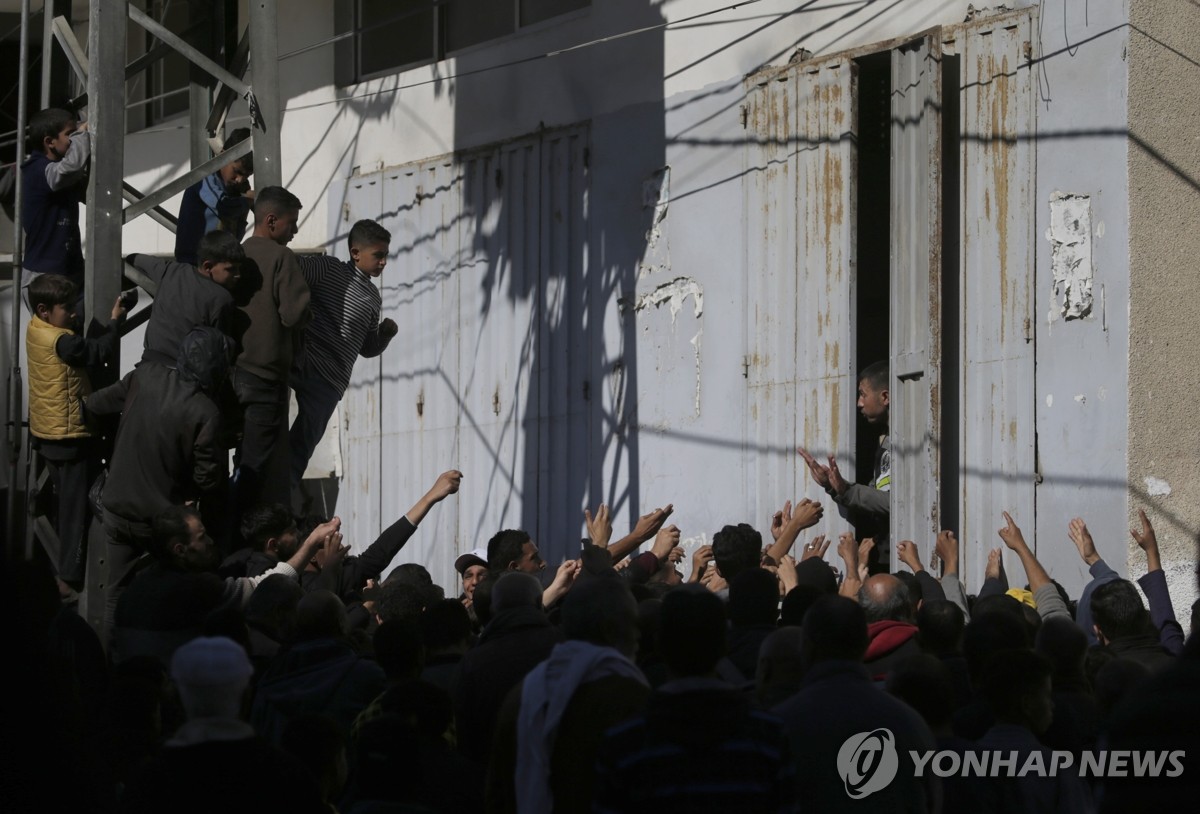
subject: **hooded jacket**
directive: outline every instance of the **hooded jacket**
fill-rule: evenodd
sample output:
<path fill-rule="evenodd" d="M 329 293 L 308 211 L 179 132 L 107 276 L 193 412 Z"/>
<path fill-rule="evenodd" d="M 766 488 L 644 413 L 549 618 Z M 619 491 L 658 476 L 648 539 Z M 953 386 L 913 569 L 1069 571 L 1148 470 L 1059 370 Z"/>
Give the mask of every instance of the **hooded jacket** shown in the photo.
<path fill-rule="evenodd" d="M 90 412 L 100 415 L 123 413 L 102 498 L 105 510 L 128 520 L 148 523 L 168 506 L 181 504 L 218 488 L 225 481 L 225 451 L 219 443 L 221 416 L 212 395 L 228 374 L 229 365 L 224 337 L 216 328 L 198 327 L 185 336 L 174 370 L 152 362 L 142 364 L 118 383 L 94 393 L 85 403 Z"/>
<path fill-rule="evenodd" d="M 868 624 L 869 643 L 863 662 L 872 678 L 878 680 L 885 678 L 896 664 L 921 651 L 916 637 L 918 630 L 917 626 L 909 622 L 892 620 L 883 620 Z"/>

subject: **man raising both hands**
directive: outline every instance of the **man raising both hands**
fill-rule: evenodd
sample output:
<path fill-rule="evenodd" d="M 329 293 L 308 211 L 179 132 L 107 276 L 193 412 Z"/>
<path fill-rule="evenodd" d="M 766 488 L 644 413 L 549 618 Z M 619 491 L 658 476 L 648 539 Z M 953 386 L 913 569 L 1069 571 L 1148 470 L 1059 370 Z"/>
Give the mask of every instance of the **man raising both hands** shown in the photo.
<path fill-rule="evenodd" d="M 888 433 L 889 401 L 889 372 L 887 361 L 878 361 L 864 368 L 859 376 L 857 406 L 864 419 L 880 432 L 871 481 L 865 485 L 847 481 L 840 472 L 834 456 L 828 456 L 828 467 L 822 464 L 803 448 L 798 449 L 799 454 L 803 457 L 816 483 L 826 490 L 838 506 L 839 513 L 853 525 L 860 534 L 872 537 L 876 543 L 875 570 L 888 570 L 889 561 L 890 469 L 890 449 Z"/>

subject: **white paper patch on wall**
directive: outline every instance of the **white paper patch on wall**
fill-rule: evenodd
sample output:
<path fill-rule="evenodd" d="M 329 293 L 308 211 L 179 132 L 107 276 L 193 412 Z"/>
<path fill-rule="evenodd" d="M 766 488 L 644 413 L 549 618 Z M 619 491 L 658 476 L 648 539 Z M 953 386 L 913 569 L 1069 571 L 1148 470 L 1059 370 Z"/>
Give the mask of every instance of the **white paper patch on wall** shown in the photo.
<path fill-rule="evenodd" d="M 1170 495 L 1172 491 L 1170 484 L 1166 480 L 1151 476 L 1147 476 L 1143 478 L 1148 496 L 1163 496 Z"/>
<path fill-rule="evenodd" d="M 1092 259 L 1092 232 L 1090 197 L 1056 191 L 1050 197 L 1050 225 L 1046 235 L 1052 246 L 1051 265 L 1053 280 L 1053 304 L 1050 315 L 1051 322 L 1060 316 L 1067 321 L 1088 316 L 1092 312 L 1094 271 Z"/>

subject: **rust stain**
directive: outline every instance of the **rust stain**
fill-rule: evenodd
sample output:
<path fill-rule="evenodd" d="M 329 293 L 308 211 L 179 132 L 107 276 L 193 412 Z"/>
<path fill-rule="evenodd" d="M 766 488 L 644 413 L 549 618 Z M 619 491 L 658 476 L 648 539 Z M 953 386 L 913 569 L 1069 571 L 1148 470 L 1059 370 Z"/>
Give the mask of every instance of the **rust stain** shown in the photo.
<path fill-rule="evenodd" d="M 831 443 L 836 446 L 840 435 L 840 383 L 837 379 L 832 382 L 831 399 L 831 417 L 830 421 L 831 439 Z"/>
<path fill-rule="evenodd" d="M 1013 420 L 1009 422 L 1009 434 L 1011 441 L 1016 442 L 1017 440 L 1017 422 Z"/>
<path fill-rule="evenodd" d="M 997 202 L 996 226 L 998 239 L 1000 300 L 1001 307 L 1000 332 L 1001 345 L 1005 344 L 1009 311 L 1008 257 L 1009 179 L 1012 146 L 1007 139 L 1015 134 L 1015 127 L 1009 119 L 1009 83 L 1006 76 L 1008 72 L 1008 58 L 1004 55 L 1000 68 L 1001 75 L 992 84 L 991 102 L 992 166 L 993 186 L 996 190 Z"/>

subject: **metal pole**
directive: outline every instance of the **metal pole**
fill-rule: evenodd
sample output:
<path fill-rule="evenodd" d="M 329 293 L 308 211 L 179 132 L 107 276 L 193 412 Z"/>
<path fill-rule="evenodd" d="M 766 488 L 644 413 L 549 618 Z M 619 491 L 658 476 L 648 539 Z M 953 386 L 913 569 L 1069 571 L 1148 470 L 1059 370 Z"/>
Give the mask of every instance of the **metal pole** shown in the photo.
<path fill-rule="evenodd" d="M 249 5 L 250 55 L 253 94 L 258 106 L 258 115 L 253 132 L 253 142 L 256 188 L 282 185 L 281 150 L 280 128 L 281 124 L 277 30 L 277 0 L 251 0 Z"/>
<path fill-rule="evenodd" d="M 23 192 L 21 165 L 25 156 L 24 144 L 27 121 L 28 88 L 27 71 L 29 56 L 29 0 L 22 0 L 20 10 L 20 32 L 18 86 L 17 143 L 15 150 L 18 165 L 15 180 L 14 232 L 12 263 L 13 280 L 11 318 L 11 348 L 12 360 L 9 379 L 7 439 L 10 457 L 10 477 L 6 500 L 7 554 L 14 554 L 18 541 L 24 536 L 17 533 L 21 527 L 18 522 L 17 499 L 22 437 L 21 433 L 23 409 L 21 361 L 20 357 L 21 285 L 23 258 L 23 226 L 22 222 Z"/>
<path fill-rule="evenodd" d="M 53 24 L 55 4 L 54 0 L 43 0 L 43 7 L 42 11 L 43 19 L 42 55 L 41 70 L 40 109 L 50 108 L 52 59 L 53 51 Z"/>
<path fill-rule="evenodd" d="M 120 290 L 122 261 L 121 250 L 121 232 L 122 228 L 125 110 L 125 75 L 127 0 L 106 0 L 90 3 L 90 14 L 87 75 L 89 123 L 93 149 L 92 165 L 87 200 L 87 254 L 85 260 L 85 310 L 88 324 L 107 322 L 113 304 Z M 119 362 L 115 358 L 110 366 L 114 371 L 119 369 Z"/>

